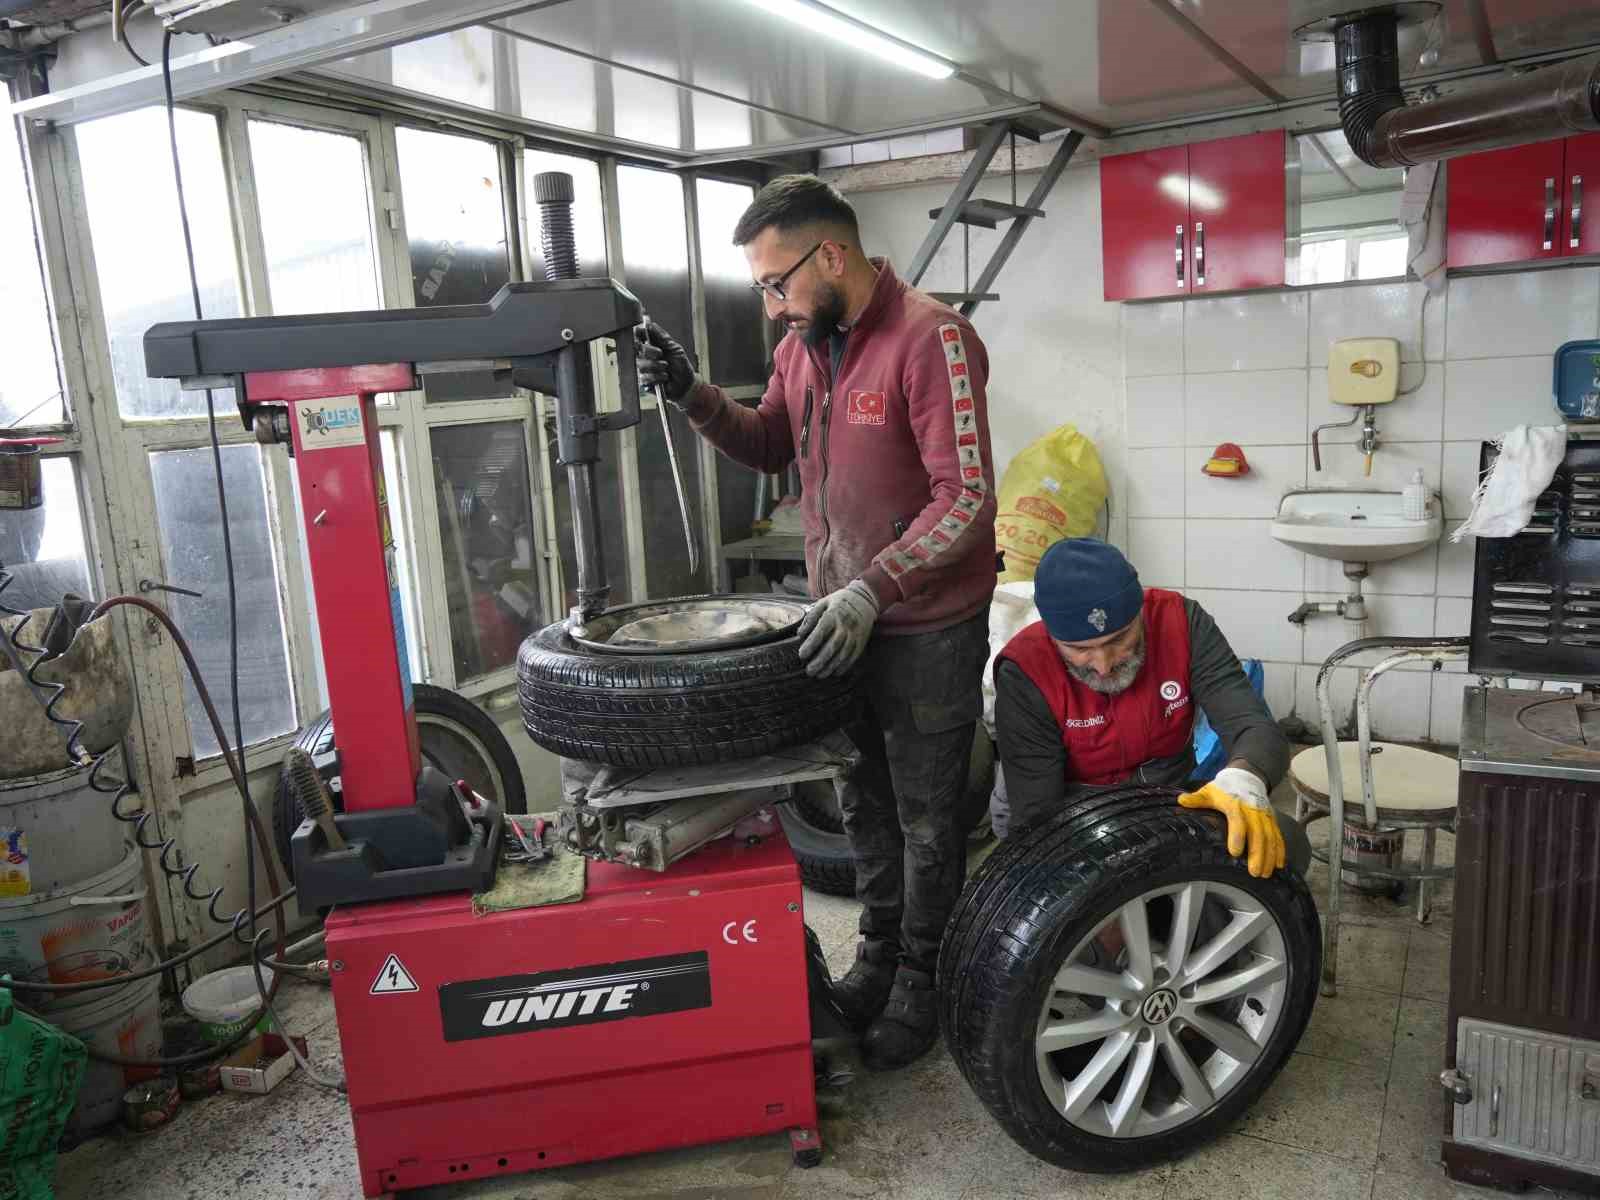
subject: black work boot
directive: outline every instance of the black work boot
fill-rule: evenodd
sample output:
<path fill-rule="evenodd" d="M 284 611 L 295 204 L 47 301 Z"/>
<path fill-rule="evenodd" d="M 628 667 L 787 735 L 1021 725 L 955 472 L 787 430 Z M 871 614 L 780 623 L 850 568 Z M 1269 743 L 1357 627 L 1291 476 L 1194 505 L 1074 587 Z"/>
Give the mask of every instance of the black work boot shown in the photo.
<path fill-rule="evenodd" d="M 902 965 L 896 972 L 888 1000 L 882 1012 L 869 1028 L 863 1040 L 861 1050 L 863 1062 L 870 1070 L 894 1069 L 909 1064 L 930 1049 L 937 1040 L 938 1026 L 933 979 L 930 973 Z"/>
<path fill-rule="evenodd" d="M 856 1031 L 865 1031 L 883 1010 L 894 981 L 899 951 L 892 943 L 875 939 L 864 939 L 858 944 L 856 960 L 847 973 L 833 984 L 833 997 L 841 1013 Z"/>

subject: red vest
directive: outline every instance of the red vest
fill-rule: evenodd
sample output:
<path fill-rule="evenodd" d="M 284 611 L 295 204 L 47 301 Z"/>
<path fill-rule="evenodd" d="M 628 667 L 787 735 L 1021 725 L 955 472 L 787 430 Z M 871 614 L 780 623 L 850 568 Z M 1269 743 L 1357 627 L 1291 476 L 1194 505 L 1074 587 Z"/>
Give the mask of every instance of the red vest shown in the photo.
<path fill-rule="evenodd" d="M 1093 690 L 1070 675 L 1042 621 L 1026 627 L 1007 644 L 999 657 L 1014 662 L 1038 688 L 1060 727 L 1066 752 L 1066 782 L 1099 785 L 1124 782 L 1145 761 L 1179 755 L 1192 741 L 1194 710 L 1190 689 L 1190 644 L 1184 598 L 1176 592 L 1146 588 L 1143 603 L 1147 659 L 1131 687 L 1113 696 Z"/>

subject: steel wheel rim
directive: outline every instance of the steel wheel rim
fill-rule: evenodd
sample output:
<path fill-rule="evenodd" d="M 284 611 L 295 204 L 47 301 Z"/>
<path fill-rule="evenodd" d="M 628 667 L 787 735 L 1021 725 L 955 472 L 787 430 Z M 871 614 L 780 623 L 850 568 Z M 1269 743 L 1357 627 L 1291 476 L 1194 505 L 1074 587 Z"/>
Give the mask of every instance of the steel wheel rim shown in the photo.
<path fill-rule="evenodd" d="M 442 715 L 420 711 L 416 714 L 420 750 L 424 758 L 453 781 L 464 778 L 472 789 L 497 804 L 505 794 L 505 786 L 497 763 L 480 737 L 460 722 Z"/>
<path fill-rule="evenodd" d="M 1241 1084 L 1265 1050 L 1283 1015 L 1288 975 L 1287 945 L 1280 924 L 1263 903 L 1238 887 L 1208 879 L 1155 888 L 1121 905 L 1080 941 L 1056 971 L 1034 1031 L 1034 1053 L 1039 1079 L 1052 1106 L 1073 1128 L 1101 1137 L 1129 1139 L 1170 1131 L 1201 1117 Z M 1102 935 L 1124 942 L 1113 964 L 1105 963 L 1107 945 Z"/>

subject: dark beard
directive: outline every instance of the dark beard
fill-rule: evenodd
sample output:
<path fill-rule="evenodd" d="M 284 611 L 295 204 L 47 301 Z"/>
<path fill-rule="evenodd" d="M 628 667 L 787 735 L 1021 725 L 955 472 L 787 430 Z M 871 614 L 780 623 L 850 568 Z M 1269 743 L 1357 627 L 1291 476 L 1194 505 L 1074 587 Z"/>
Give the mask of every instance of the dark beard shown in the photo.
<path fill-rule="evenodd" d="M 1133 683 L 1146 659 L 1146 645 L 1142 639 L 1129 658 L 1104 676 L 1091 668 L 1067 665 L 1070 674 L 1093 690 L 1104 694 L 1115 695 L 1128 689 Z"/>
<path fill-rule="evenodd" d="M 846 301 L 841 290 L 831 284 L 823 284 L 819 292 L 818 303 L 810 318 L 810 324 L 803 333 L 803 338 L 809 346 L 815 349 L 825 349 L 846 315 Z"/>

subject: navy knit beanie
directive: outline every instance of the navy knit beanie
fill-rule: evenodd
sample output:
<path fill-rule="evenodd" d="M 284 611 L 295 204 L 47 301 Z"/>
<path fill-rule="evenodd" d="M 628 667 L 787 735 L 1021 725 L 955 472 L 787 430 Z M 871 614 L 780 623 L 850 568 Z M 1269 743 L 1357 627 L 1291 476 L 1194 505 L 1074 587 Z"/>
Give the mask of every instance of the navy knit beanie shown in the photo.
<path fill-rule="evenodd" d="M 1046 550 L 1035 571 L 1035 605 L 1052 639 L 1067 642 L 1089 641 L 1114 633 L 1133 621 L 1142 610 L 1143 591 L 1134 568 L 1115 546 L 1092 538 L 1071 538 L 1057 541 Z"/>

